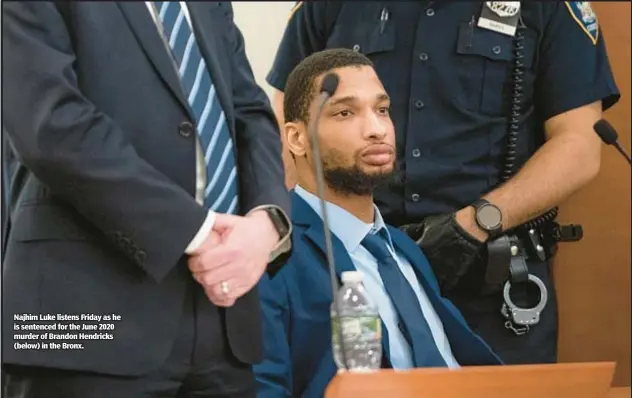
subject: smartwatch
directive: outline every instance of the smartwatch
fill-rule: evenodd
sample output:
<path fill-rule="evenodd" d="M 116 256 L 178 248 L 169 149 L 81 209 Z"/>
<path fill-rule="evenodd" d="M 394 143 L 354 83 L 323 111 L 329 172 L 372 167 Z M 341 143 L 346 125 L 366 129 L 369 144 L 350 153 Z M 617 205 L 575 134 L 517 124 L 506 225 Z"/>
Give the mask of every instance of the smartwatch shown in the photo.
<path fill-rule="evenodd" d="M 275 207 L 270 206 L 262 208 L 267 213 L 281 240 L 280 244 L 275 251 L 271 253 L 271 257 L 267 267 L 266 272 L 271 278 L 275 276 L 285 264 L 289 258 L 292 251 L 292 243 L 290 234 L 291 232 L 291 226 L 288 219 L 279 208 Z"/>
<path fill-rule="evenodd" d="M 482 229 L 487 232 L 490 237 L 497 237 L 502 231 L 502 212 L 497 206 L 484 199 L 479 199 L 472 204 L 475 210 L 475 219 L 478 226 Z"/>
<path fill-rule="evenodd" d="M 267 213 L 279 235 L 282 240 L 288 233 L 290 229 L 286 218 L 277 207 L 267 207 L 263 209 L 267 212 Z"/>

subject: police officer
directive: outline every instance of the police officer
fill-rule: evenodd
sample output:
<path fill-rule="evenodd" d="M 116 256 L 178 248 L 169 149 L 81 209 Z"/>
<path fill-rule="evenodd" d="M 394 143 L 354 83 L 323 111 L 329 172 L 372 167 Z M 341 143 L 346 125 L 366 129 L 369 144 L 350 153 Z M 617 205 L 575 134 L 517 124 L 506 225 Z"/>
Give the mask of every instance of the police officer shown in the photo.
<path fill-rule="evenodd" d="M 388 223 L 401 226 L 417 240 L 429 259 L 447 297 L 457 305 L 471 325 L 507 363 L 544 363 L 557 361 L 557 308 L 548 264 L 559 239 L 579 239 L 576 229 L 565 229 L 555 224 L 556 206 L 598 175 L 600 163 L 600 141 L 591 126 L 619 99 L 597 18 L 588 2 L 483 2 L 415 1 L 340 2 L 320 1 L 295 4 L 267 81 L 278 90 L 274 99 L 277 116 L 282 122 L 283 89 L 289 73 L 307 55 L 326 48 L 347 47 L 369 56 L 392 99 L 391 115 L 395 123 L 401 179 L 395 186 L 376 192 L 376 202 Z M 294 185 L 292 168 L 287 162 L 288 185 Z"/>

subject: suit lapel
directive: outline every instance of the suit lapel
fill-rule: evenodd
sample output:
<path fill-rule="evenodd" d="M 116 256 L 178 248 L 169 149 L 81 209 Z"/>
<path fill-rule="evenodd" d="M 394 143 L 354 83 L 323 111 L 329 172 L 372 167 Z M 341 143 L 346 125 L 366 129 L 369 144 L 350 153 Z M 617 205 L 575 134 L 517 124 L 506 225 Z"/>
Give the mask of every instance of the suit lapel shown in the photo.
<path fill-rule="evenodd" d="M 205 60 L 214 85 L 216 89 L 216 93 L 225 115 L 227 124 L 235 140 L 235 134 L 233 130 L 234 120 L 233 106 L 229 88 L 225 81 L 226 77 L 218 63 L 217 54 L 224 53 L 222 48 L 223 44 L 218 43 L 218 38 L 223 32 L 218 32 L 216 28 L 206 21 L 210 20 L 212 11 L 209 7 L 221 5 L 217 3 L 201 2 L 187 2 L 189 9 L 195 35 L 201 52 Z M 201 18 L 201 16 L 206 16 L 206 18 Z"/>
<path fill-rule="evenodd" d="M 291 193 L 292 199 L 292 218 L 294 223 L 306 228 L 305 236 L 319 249 L 325 260 L 322 264 L 323 267 L 328 268 L 328 264 L 326 258 L 326 250 L 324 229 L 322 220 L 314 210 L 297 194 L 292 189 Z M 356 269 L 348 253 L 340 240 L 332 233 L 331 238 L 333 250 L 333 258 L 337 276 L 340 281 L 342 272 L 349 271 L 355 271 Z"/>
<path fill-rule="evenodd" d="M 146 2 L 117 2 L 131 28 L 146 54 L 162 79 L 192 119 L 194 119 L 190 111 L 189 105 L 182 89 L 179 77 L 176 73 L 174 62 L 165 43 L 161 37 L 145 3 Z"/>
<path fill-rule="evenodd" d="M 340 281 L 342 272 L 351 271 L 355 271 L 356 269 L 349 255 L 344 246 L 335 235 L 331 235 L 333 250 L 333 260 L 338 278 Z M 319 248 L 324 258 L 326 259 L 326 250 L 324 230 L 322 223 L 315 223 L 308 228 L 305 235 Z M 326 268 L 329 268 L 326 260 L 322 265 Z"/>

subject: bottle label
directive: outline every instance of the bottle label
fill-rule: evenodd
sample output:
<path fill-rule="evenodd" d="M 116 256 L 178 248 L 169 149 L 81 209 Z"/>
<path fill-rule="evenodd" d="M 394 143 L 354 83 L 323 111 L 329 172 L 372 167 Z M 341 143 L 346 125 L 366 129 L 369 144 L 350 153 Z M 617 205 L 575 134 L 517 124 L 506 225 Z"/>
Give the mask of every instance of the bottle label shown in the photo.
<path fill-rule="evenodd" d="M 333 342 L 338 343 L 340 322 L 342 325 L 342 331 L 345 341 L 363 341 L 367 342 L 374 341 L 381 341 L 382 334 L 381 331 L 381 322 L 379 317 L 375 316 L 347 317 L 342 316 L 339 322 L 337 318 L 332 319 L 333 336 L 332 334 Z"/>

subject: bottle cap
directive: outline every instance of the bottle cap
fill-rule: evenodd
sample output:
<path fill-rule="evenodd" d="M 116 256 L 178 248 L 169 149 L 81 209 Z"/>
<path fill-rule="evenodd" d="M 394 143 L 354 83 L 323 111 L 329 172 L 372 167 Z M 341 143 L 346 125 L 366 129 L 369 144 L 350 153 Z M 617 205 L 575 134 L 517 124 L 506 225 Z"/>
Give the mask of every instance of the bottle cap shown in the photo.
<path fill-rule="evenodd" d="M 341 278 L 343 283 L 361 283 L 362 281 L 362 275 L 360 272 L 356 271 L 345 271 L 344 273 L 343 271 Z"/>

